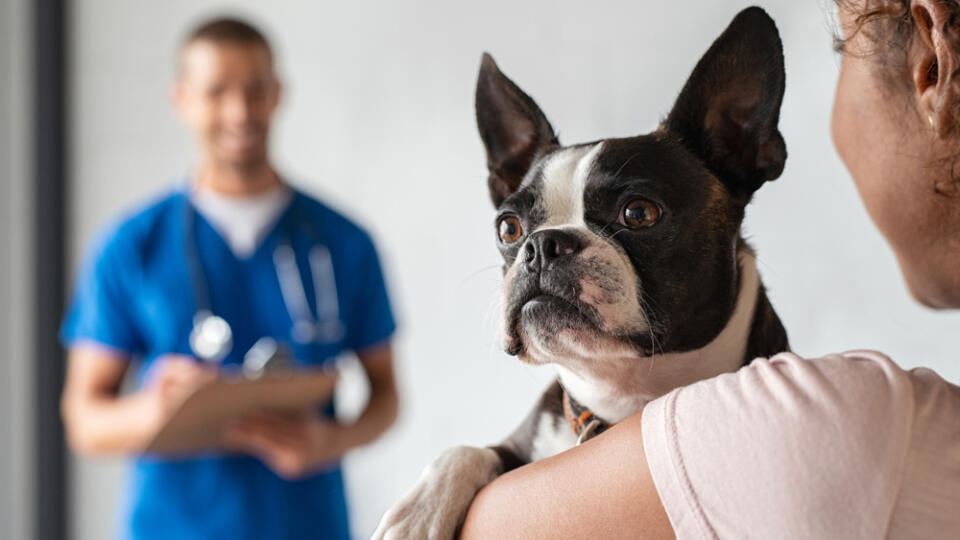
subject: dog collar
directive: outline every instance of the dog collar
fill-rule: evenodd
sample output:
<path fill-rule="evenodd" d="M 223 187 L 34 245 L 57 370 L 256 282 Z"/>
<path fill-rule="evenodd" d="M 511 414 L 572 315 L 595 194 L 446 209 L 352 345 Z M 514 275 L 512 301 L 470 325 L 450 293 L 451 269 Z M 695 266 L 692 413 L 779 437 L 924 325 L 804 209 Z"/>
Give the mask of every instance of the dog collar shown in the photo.
<path fill-rule="evenodd" d="M 577 445 L 601 433 L 610 427 L 608 423 L 598 417 L 591 411 L 577 402 L 564 388 L 562 398 L 564 415 L 577 438 Z"/>

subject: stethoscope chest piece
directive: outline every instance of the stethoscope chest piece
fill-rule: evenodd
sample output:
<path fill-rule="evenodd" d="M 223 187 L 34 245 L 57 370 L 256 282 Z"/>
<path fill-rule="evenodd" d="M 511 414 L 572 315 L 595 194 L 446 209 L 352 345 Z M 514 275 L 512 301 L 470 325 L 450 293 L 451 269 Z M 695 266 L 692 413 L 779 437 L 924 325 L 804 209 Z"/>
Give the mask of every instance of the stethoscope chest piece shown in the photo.
<path fill-rule="evenodd" d="M 194 315 L 194 323 L 189 338 L 191 349 L 198 358 L 208 362 L 219 362 L 225 358 L 232 348 L 232 332 L 228 323 L 222 318 L 206 310 L 201 310 Z"/>

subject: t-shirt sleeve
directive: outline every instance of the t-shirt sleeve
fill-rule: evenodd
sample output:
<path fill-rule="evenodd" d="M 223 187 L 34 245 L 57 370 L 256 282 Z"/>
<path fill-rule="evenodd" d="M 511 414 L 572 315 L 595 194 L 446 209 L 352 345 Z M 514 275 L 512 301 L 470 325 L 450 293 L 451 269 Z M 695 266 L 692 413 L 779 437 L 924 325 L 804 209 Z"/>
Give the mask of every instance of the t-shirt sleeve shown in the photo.
<path fill-rule="evenodd" d="M 65 346 L 69 347 L 84 341 L 94 342 L 133 355 L 141 355 L 144 351 L 144 342 L 135 320 L 134 308 L 136 300 L 135 294 L 136 259 L 128 239 L 116 229 L 111 229 L 102 235 L 87 254 L 78 274 L 74 292 L 61 327 L 60 336 Z"/>
<path fill-rule="evenodd" d="M 883 538 L 895 504 L 910 440 L 914 401 L 910 378 L 883 354 L 861 351 L 808 360 L 786 353 L 756 361 L 740 370 L 676 390 L 647 404 L 642 421 L 644 447 L 653 480 L 678 538 Z"/>
<path fill-rule="evenodd" d="M 380 261 L 375 247 L 369 237 L 365 237 L 363 248 L 356 271 L 359 278 L 359 284 L 356 290 L 354 307 L 348 329 L 347 338 L 348 348 L 358 350 L 375 345 L 386 340 L 394 333 L 396 326 Z"/>

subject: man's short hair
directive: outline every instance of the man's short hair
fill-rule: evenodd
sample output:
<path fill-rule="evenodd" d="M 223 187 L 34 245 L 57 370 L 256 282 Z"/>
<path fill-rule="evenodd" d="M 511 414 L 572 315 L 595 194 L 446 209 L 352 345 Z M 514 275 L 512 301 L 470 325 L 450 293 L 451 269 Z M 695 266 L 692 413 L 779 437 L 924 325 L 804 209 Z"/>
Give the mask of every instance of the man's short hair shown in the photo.
<path fill-rule="evenodd" d="M 263 33 L 250 23 L 236 17 L 216 17 L 205 21 L 196 26 L 191 32 L 187 34 L 181 45 L 180 50 L 181 55 L 186 48 L 196 42 L 203 41 L 215 44 L 252 45 L 264 47 L 272 63 L 273 53 L 271 46 Z"/>

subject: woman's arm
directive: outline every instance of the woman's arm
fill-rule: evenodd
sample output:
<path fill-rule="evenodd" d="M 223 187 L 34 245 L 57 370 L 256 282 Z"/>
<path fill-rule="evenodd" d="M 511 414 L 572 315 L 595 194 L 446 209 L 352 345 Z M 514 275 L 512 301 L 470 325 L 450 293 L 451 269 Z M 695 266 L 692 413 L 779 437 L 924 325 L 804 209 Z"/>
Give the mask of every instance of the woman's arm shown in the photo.
<path fill-rule="evenodd" d="M 912 458 L 917 419 L 930 413 L 929 408 L 917 408 L 913 379 L 882 354 L 861 351 L 808 360 L 786 353 L 755 361 L 740 370 L 690 385 L 648 403 L 641 414 L 635 415 L 586 444 L 504 476 L 479 494 L 464 525 L 465 538 L 573 538 L 577 537 L 648 538 L 671 537 L 671 526 L 679 537 L 758 538 L 882 538 L 895 526 L 914 533 L 921 522 L 923 530 L 946 531 L 952 515 L 935 512 L 921 519 L 908 512 L 892 513 L 896 508 L 932 507 L 932 503 L 917 503 L 924 495 L 899 503 L 905 485 L 912 483 L 920 493 L 949 492 L 956 483 L 947 471 L 954 465 L 933 465 L 930 456 L 950 455 L 943 449 Z M 909 465 L 923 462 L 939 470 L 921 479 Z"/>
<path fill-rule="evenodd" d="M 504 475 L 486 487 L 478 494 L 468 512 L 461 534 L 463 540 L 494 538 L 552 539 L 607 538 L 655 539 L 674 538 L 673 530 L 655 487 L 647 463 L 642 440 L 641 421 L 642 413 L 638 413 L 591 440 L 559 455 L 527 465 Z"/>

